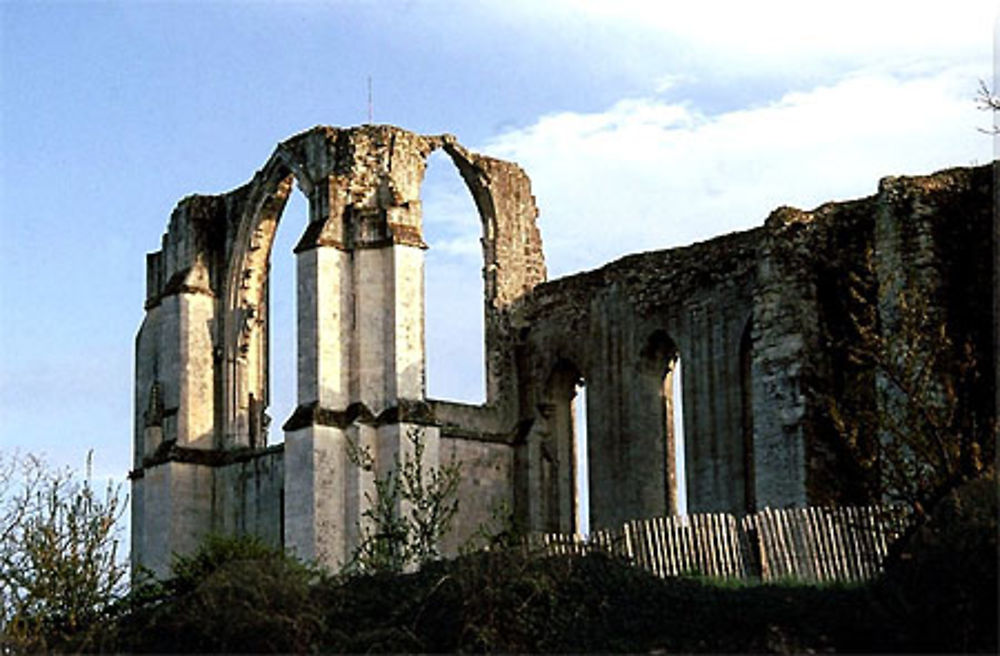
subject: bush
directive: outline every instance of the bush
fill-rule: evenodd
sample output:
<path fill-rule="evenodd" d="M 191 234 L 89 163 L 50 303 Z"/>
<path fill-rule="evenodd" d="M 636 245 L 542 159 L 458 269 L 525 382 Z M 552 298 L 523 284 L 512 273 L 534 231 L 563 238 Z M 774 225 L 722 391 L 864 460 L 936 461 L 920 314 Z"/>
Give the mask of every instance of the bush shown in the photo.
<path fill-rule="evenodd" d="M 887 628 L 885 649 L 908 651 L 997 653 L 998 611 L 997 596 L 998 522 L 997 483 L 994 474 L 966 484 L 950 493 L 936 505 L 928 520 L 899 548 L 898 557 L 888 565 L 885 576 L 873 589 L 873 606 Z"/>
<path fill-rule="evenodd" d="M 321 574 L 281 551 L 250 537 L 225 538 L 216 536 L 209 539 L 193 556 L 177 558 L 172 567 L 172 577 L 164 582 L 149 581 L 136 586 L 132 598 L 131 612 L 123 628 L 122 648 L 137 652 L 301 652 L 311 650 L 323 628 L 322 619 L 313 601 L 313 587 Z"/>
<path fill-rule="evenodd" d="M 281 552 L 249 539 L 213 539 L 196 555 L 176 562 L 172 580 L 138 588 L 129 634 L 135 640 L 120 647 L 131 651 L 460 652 L 777 652 L 996 651 L 996 483 L 990 478 L 961 488 L 941 503 L 883 578 L 867 585 L 740 584 L 692 578 L 660 579 L 622 560 L 600 554 L 581 556 L 544 556 L 516 548 L 469 554 L 455 560 L 430 562 L 417 572 L 326 577 Z"/>
<path fill-rule="evenodd" d="M 70 470 L 54 470 L 38 457 L 0 454 L 0 627 L 2 634 L 0 649 L 32 653 L 47 651 L 95 651 L 112 641 L 117 604 L 124 593 L 127 567 L 118 557 L 118 521 L 125 506 L 118 487 L 110 484 L 101 496 L 95 491 L 91 481 L 89 456 L 86 477 L 81 481 Z"/>

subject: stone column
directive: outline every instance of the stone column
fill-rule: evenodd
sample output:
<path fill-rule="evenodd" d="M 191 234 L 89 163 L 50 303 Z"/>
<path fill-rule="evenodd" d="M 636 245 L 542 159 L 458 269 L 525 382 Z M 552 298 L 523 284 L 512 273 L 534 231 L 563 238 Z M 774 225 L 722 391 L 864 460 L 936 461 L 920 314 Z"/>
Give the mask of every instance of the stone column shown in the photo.
<path fill-rule="evenodd" d="M 285 546 L 301 558 L 314 561 L 335 569 L 346 562 L 351 552 L 348 536 L 349 525 L 345 500 L 345 490 L 352 467 L 348 459 L 347 438 L 344 429 L 315 422 L 297 429 L 286 431 L 284 451 L 285 483 Z"/>
<path fill-rule="evenodd" d="M 376 416 L 386 409 L 396 406 L 400 400 L 420 400 L 424 399 L 425 377 L 423 282 L 424 257 L 422 248 L 401 244 L 359 249 L 354 252 L 355 297 L 354 356 L 357 366 L 356 377 L 357 399 Z"/>

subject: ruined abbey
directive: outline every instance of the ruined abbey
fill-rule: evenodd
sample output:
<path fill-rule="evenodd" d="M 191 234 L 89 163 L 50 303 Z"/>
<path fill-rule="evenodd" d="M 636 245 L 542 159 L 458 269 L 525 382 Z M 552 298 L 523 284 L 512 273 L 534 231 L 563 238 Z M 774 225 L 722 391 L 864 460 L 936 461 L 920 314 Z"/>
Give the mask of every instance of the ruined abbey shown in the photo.
<path fill-rule="evenodd" d="M 683 430 L 688 510 L 739 512 L 760 508 L 863 501 L 837 446 L 825 398 L 870 403 L 872 376 L 845 357 L 858 302 L 872 309 L 878 329 L 889 335 L 898 321 L 899 288 L 915 290 L 939 316 L 956 343 L 972 343 L 987 375 L 995 371 L 993 320 L 993 168 L 951 169 L 925 177 L 885 178 L 874 196 L 821 206 L 811 212 L 778 208 L 757 228 L 681 248 L 633 254 L 592 271 L 548 281 L 530 179 L 518 165 L 470 152 L 450 136 L 421 136 L 389 125 L 352 128 L 316 127 L 282 142 L 250 182 L 226 194 L 189 196 L 177 204 L 159 250 L 148 254 L 145 316 L 136 340 L 134 458 L 132 474 L 132 562 L 164 574 L 172 553 L 190 552 L 209 533 L 249 533 L 335 568 L 352 554 L 373 475 L 348 461 L 347 442 L 368 447 L 383 470 L 409 447 L 408 433 L 418 427 L 429 464 L 461 461 L 460 510 L 448 548 L 454 550 L 504 501 L 525 529 L 570 532 L 577 528 L 574 397 L 579 383 L 586 383 L 590 527 L 615 527 L 625 520 L 672 513 L 677 505 L 671 375 L 683 361 Z M 427 158 L 437 148 L 449 155 L 473 197 L 481 221 L 487 401 L 474 406 L 428 398 L 425 384 L 424 253 L 420 191 Z M 272 243 L 286 202 L 297 186 L 309 201 L 308 225 L 297 244 L 297 407 L 291 417 L 269 417 L 268 276 Z M 995 378 L 974 403 L 995 417 Z"/>

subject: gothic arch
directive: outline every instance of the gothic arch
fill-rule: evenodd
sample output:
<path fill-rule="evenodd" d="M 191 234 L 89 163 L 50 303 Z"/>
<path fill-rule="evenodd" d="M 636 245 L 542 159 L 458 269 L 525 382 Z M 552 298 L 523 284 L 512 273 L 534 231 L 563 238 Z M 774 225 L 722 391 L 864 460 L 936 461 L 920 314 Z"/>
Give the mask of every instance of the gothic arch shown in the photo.
<path fill-rule="evenodd" d="M 451 141 L 446 141 L 439 148 L 447 153 L 458 170 L 477 208 L 482 231 L 481 243 L 482 247 L 484 283 L 484 294 L 490 308 L 497 295 L 496 270 L 498 266 L 496 250 L 497 223 L 496 206 L 492 192 L 488 185 L 488 178 L 483 168 L 476 166 L 462 147 Z"/>
<path fill-rule="evenodd" d="M 538 409 L 544 430 L 540 432 L 539 463 L 541 469 L 542 521 L 544 530 L 558 532 L 578 532 L 579 502 L 576 487 L 578 438 L 579 432 L 576 422 L 575 404 L 579 387 L 585 384 L 585 380 L 578 366 L 566 359 L 559 359 L 553 366 L 546 381 L 544 400 Z"/>
<path fill-rule="evenodd" d="M 649 414 L 643 418 L 642 427 L 634 437 L 642 443 L 636 452 L 645 454 L 653 467 L 659 467 L 661 474 L 657 477 L 650 477 L 649 481 L 662 480 L 661 498 L 656 505 L 662 505 L 662 513 L 672 514 L 678 511 L 677 467 L 674 456 L 677 437 L 675 427 L 676 402 L 674 392 L 677 374 L 680 364 L 680 351 L 674 339 L 664 329 L 656 329 L 647 337 L 639 354 L 636 393 L 642 394 Z"/>
<path fill-rule="evenodd" d="M 304 190 L 312 189 L 312 184 L 303 176 L 308 163 L 298 161 L 280 145 L 262 170 L 246 188 L 245 199 L 239 212 L 235 236 L 228 256 L 225 276 L 222 315 L 222 360 L 221 365 L 222 429 L 223 447 L 263 447 L 267 428 L 265 410 L 269 403 L 268 308 L 269 261 L 278 226 L 295 182 Z"/>

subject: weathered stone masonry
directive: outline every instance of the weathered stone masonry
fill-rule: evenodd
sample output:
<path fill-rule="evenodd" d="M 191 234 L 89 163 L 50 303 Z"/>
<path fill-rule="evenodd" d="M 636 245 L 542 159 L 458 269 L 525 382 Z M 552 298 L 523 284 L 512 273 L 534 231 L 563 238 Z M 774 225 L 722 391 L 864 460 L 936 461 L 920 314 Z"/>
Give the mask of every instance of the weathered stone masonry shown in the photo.
<path fill-rule="evenodd" d="M 335 567 L 351 554 L 373 476 L 347 461 L 347 441 L 372 448 L 381 472 L 410 444 L 406 434 L 419 429 L 430 465 L 455 457 L 463 464 L 459 525 L 447 546 L 453 550 L 503 501 L 513 507 L 517 520 L 530 529 L 572 531 L 576 526 L 573 399 L 579 382 L 586 383 L 591 526 L 600 527 L 676 510 L 670 378 L 682 362 L 688 509 L 738 511 L 750 508 L 852 500 L 857 493 L 840 473 L 819 398 L 831 392 L 867 403 L 872 378 L 843 364 L 835 342 L 849 335 L 847 273 L 869 282 L 870 300 L 890 326 L 896 284 L 915 286 L 933 298 L 955 336 L 973 338 L 982 360 L 993 365 L 991 211 L 993 188 L 989 169 L 958 169 L 923 178 L 887 178 L 873 198 L 823 206 L 812 213 L 780 208 L 760 228 L 677 249 L 632 255 L 594 271 L 548 282 L 529 179 L 517 165 L 469 152 L 449 136 L 425 137 L 386 125 L 345 129 L 317 127 L 283 142 L 249 183 L 224 195 L 185 197 L 174 211 L 160 250 L 147 256 L 146 316 L 137 337 L 133 490 L 133 562 L 165 573 L 171 553 L 191 551 L 208 532 L 252 533 Z M 482 224 L 487 401 L 479 406 L 428 399 L 425 382 L 423 275 L 424 244 L 419 193 L 428 154 L 442 148 L 453 160 L 474 199 Z M 309 223 L 297 246 L 298 350 L 297 409 L 283 425 L 284 443 L 269 446 L 268 305 L 268 264 L 276 227 L 294 185 L 309 199 Z M 994 380 L 979 404 L 995 417 Z"/>

